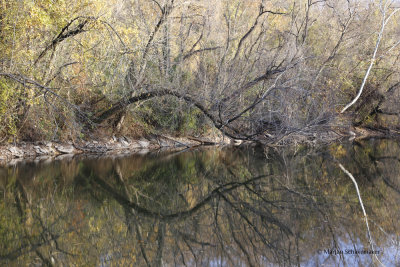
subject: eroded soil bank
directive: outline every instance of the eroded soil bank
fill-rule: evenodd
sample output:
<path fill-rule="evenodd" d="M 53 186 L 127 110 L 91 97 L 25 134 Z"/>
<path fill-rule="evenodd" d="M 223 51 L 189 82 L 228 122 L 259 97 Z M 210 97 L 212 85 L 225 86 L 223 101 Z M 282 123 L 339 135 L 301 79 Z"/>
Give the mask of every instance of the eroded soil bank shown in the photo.
<path fill-rule="evenodd" d="M 184 149 L 197 146 L 222 144 L 226 145 L 230 143 L 230 139 L 218 136 L 202 137 L 174 137 L 162 135 L 150 135 L 152 136 L 143 137 L 139 139 L 134 139 L 124 136 L 104 138 L 97 140 L 74 142 L 68 142 L 64 143 L 58 142 L 41 141 L 33 142 L 22 142 L 14 144 L 5 144 L 0 146 L 0 164 L 6 164 L 12 161 L 17 161 L 25 159 L 66 157 L 78 154 L 86 153 L 105 154 L 146 153 L 150 151 L 154 151 L 160 149 Z"/>
<path fill-rule="evenodd" d="M 14 144 L 4 144 L 0 146 L 0 164 L 11 164 L 26 159 L 50 159 L 63 158 L 83 153 L 94 154 L 112 154 L 145 153 L 162 149 L 178 150 L 207 145 L 240 145 L 250 143 L 250 141 L 236 140 L 218 135 L 203 137 L 175 137 L 163 135 L 151 135 L 137 139 L 133 139 L 125 136 L 115 136 L 94 140 L 62 143 L 60 142 L 38 141 L 34 142 L 22 142 Z M 251 141 L 251 143 L 258 143 L 267 146 L 279 146 L 303 144 L 314 145 L 333 142 L 343 139 L 362 139 L 376 137 L 382 138 L 387 137 L 393 138 L 394 133 L 384 132 L 365 128 L 354 127 L 345 129 L 334 129 L 320 133 L 316 133 L 312 136 L 307 136 L 294 132 L 278 139 L 273 140 L 266 137 L 257 141 Z"/>

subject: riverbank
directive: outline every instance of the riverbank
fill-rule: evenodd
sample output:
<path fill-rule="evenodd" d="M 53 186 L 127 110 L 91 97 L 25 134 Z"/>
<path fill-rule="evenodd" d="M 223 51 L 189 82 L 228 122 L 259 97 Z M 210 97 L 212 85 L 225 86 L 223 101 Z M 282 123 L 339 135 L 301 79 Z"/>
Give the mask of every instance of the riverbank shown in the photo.
<path fill-rule="evenodd" d="M 54 158 L 58 157 L 62 158 L 78 154 L 88 153 L 89 154 L 115 154 L 138 153 L 144 153 L 161 149 L 182 149 L 206 145 L 229 144 L 231 141 L 220 136 L 199 137 L 174 137 L 163 135 L 151 135 L 135 140 L 125 136 L 113 136 L 109 138 L 103 138 L 96 140 L 73 142 L 50 142 L 46 141 L 28 142 L 22 142 L 14 144 L 6 144 L 0 145 L 0 164 L 8 163 L 13 160 L 19 161 L 24 159 L 43 158 Z"/>
<path fill-rule="evenodd" d="M 0 145 L 0 165 L 16 162 L 27 159 L 33 159 L 64 158 L 79 154 L 106 154 L 110 155 L 114 154 L 145 153 L 162 149 L 184 149 L 201 146 L 210 145 L 240 145 L 247 142 L 239 140 L 235 140 L 215 134 L 207 137 L 175 137 L 164 135 L 151 135 L 137 139 L 133 139 L 126 136 L 114 136 L 107 138 L 105 137 L 94 140 L 74 142 L 52 142 L 46 141 L 26 142 L 22 142 L 14 144 L 6 144 Z M 282 146 L 302 144 L 313 145 L 324 143 L 329 143 L 344 139 L 357 140 L 378 137 L 376 138 L 393 137 L 390 133 L 386 133 L 382 131 L 359 127 L 339 128 L 311 135 L 304 135 L 299 132 L 290 133 L 278 139 L 272 140 L 264 139 L 257 142 L 267 146 Z"/>

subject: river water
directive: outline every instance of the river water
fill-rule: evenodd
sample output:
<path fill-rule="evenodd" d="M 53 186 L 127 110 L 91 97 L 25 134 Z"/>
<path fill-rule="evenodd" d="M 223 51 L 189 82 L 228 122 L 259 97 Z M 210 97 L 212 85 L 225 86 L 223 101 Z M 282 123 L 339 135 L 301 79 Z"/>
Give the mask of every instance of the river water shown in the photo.
<path fill-rule="evenodd" d="M 272 266 L 377 266 L 400 266 L 400 143 L 392 140 L 369 140 L 339 143 L 317 148 L 298 147 L 294 148 L 222 148 L 208 147 L 177 152 L 162 152 L 114 157 L 82 156 L 57 160 L 26 161 L 0 168 L 0 265 L 13 266 Z M 356 178 L 368 220 L 369 234 L 354 182 L 339 168 L 340 163 Z"/>

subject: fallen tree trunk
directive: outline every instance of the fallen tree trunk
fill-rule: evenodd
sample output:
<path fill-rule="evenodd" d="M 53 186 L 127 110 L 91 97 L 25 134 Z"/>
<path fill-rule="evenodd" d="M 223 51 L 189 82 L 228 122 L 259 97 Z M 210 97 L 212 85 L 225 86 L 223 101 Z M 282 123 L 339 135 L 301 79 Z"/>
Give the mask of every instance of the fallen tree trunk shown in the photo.
<path fill-rule="evenodd" d="M 115 103 L 111 108 L 103 112 L 97 116 L 94 120 L 95 123 L 101 123 L 112 116 L 128 106 L 133 103 L 157 97 L 168 96 L 166 95 L 174 96 L 185 101 L 193 104 L 203 112 L 207 117 L 218 125 L 219 125 L 216 120 L 208 111 L 203 105 L 191 97 L 190 96 L 178 93 L 178 92 L 167 89 L 162 89 L 160 90 L 143 93 L 136 96 L 130 97 L 129 99 Z"/>
<path fill-rule="evenodd" d="M 124 109 L 129 105 L 133 103 L 150 99 L 156 97 L 173 96 L 197 107 L 206 117 L 210 119 L 213 124 L 218 130 L 222 131 L 224 135 L 234 139 L 248 140 L 249 136 L 241 133 L 237 130 L 230 126 L 226 124 L 224 124 L 211 113 L 203 104 L 196 100 L 191 96 L 167 89 L 160 89 L 160 90 L 143 93 L 136 96 L 131 97 L 126 100 L 117 102 L 109 109 L 101 113 L 92 120 L 94 123 L 99 124 L 118 113 Z M 224 128 L 228 129 L 231 133 L 224 130 Z"/>

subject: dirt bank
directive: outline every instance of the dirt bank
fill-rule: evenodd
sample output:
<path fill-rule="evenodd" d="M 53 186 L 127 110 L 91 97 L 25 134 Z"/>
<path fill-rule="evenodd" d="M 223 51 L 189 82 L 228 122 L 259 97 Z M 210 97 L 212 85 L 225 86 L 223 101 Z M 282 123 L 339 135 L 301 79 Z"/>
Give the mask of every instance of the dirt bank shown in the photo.
<path fill-rule="evenodd" d="M 62 143 L 58 142 L 47 142 L 43 141 L 33 142 L 23 142 L 15 144 L 5 144 L 0 146 L 0 164 L 4 164 L 14 160 L 21 160 L 29 158 L 46 157 L 64 157 L 67 155 L 72 155 L 84 153 L 109 154 L 130 153 L 144 153 L 155 150 L 165 148 L 173 149 L 178 148 L 182 149 L 204 145 L 228 144 L 230 140 L 217 137 L 202 138 L 192 137 L 174 137 L 162 135 L 153 135 L 151 136 L 143 137 L 137 140 L 132 140 L 131 138 L 124 136 L 105 138 L 98 140 Z"/>
<path fill-rule="evenodd" d="M 15 144 L 6 144 L 0 145 L 0 165 L 16 162 L 26 159 L 41 158 L 62 158 L 84 153 L 93 154 L 113 154 L 144 153 L 161 149 L 184 149 L 198 146 L 209 145 L 242 145 L 244 142 L 240 140 L 234 140 L 217 135 L 205 137 L 175 137 L 163 135 L 152 135 L 138 139 L 134 139 L 124 136 L 105 138 L 95 140 L 63 143 L 42 141 L 32 142 L 23 142 Z M 334 142 L 341 139 L 354 140 L 376 137 L 382 138 L 387 137 L 393 137 L 392 135 L 381 131 L 357 127 L 350 128 L 341 128 L 315 134 L 311 136 L 306 136 L 296 132 L 290 133 L 278 139 L 260 139 L 259 143 L 264 145 L 273 146 L 277 145 L 282 146 L 303 143 L 313 145 L 317 144 Z"/>

